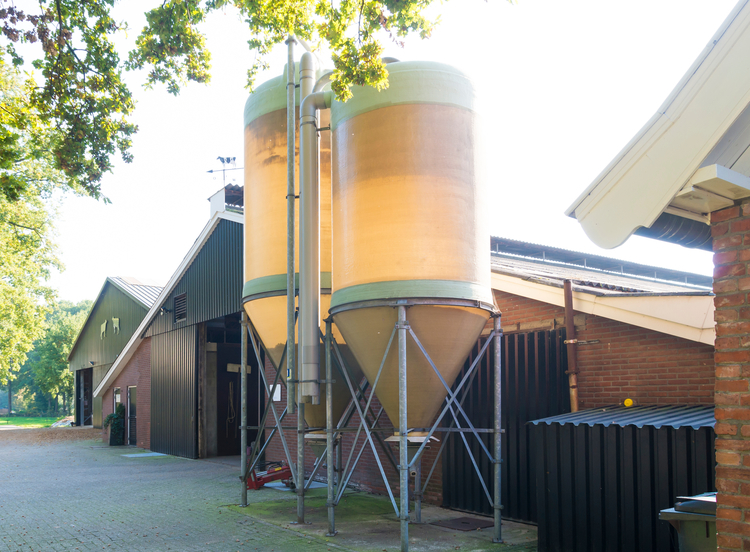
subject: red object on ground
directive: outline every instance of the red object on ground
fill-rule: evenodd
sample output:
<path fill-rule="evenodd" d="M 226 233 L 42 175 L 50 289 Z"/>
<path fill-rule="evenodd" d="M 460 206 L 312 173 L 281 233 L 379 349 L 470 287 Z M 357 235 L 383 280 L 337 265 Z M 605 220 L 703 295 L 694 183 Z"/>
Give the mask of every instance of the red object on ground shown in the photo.
<path fill-rule="evenodd" d="M 271 468 L 264 472 L 257 472 L 253 469 L 248 476 L 247 481 L 247 490 L 257 490 L 263 487 L 267 483 L 277 480 L 292 479 L 292 473 L 290 467 L 285 464 Z"/>

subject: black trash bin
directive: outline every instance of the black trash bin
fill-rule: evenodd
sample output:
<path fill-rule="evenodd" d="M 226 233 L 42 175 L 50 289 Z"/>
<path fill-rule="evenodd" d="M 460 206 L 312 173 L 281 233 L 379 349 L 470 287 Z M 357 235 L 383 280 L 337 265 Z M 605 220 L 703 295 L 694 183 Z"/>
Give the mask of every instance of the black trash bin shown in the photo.
<path fill-rule="evenodd" d="M 717 549 L 716 528 L 716 493 L 712 492 L 690 497 L 677 497 L 678 501 L 673 508 L 662 510 L 659 515 L 660 520 L 668 521 L 677 530 L 680 552 L 713 552 Z"/>

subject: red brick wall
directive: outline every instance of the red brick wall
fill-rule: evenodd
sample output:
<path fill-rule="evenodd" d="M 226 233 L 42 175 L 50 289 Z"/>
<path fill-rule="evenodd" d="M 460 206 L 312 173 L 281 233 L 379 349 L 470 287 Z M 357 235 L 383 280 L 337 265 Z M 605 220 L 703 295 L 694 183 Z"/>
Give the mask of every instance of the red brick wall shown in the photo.
<path fill-rule="evenodd" d="M 136 428 L 137 446 L 146 449 L 150 449 L 150 407 L 151 365 L 150 361 L 151 355 L 151 337 L 143 340 L 132 357 L 112 384 L 105 391 L 103 397 L 103 418 L 113 412 L 114 397 L 114 388 L 119 387 L 121 391 L 121 401 L 127 406 L 127 388 L 134 385 L 137 389 L 136 393 Z M 106 443 L 108 436 L 108 431 L 103 429 L 102 438 Z"/>
<path fill-rule="evenodd" d="M 715 365 L 716 377 L 715 395 L 717 482 L 717 544 L 720 551 L 750 550 L 750 389 L 748 385 L 750 374 L 750 308 L 747 295 L 750 288 L 750 273 L 747 268 L 750 255 L 750 202 L 711 214 L 714 256 L 714 276 L 716 339 Z"/>
<path fill-rule="evenodd" d="M 631 398 L 638 404 L 712 404 L 714 385 L 714 349 L 710 346 L 627 324 L 592 315 L 584 315 L 582 326 L 576 326 L 578 340 L 596 340 L 600 342 L 578 347 L 578 377 L 580 408 L 590 408 L 620 403 L 626 398 Z M 502 313 L 502 322 L 504 327 L 533 322 L 546 323 L 551 328 L 553 321 L 564 319 L 564 308 L 495 290 L 496 303 Z"/>

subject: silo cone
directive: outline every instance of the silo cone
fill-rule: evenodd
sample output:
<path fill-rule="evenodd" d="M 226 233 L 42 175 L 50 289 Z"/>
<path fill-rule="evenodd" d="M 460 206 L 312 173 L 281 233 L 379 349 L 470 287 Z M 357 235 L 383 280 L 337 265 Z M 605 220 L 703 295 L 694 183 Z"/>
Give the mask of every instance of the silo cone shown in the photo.
<path fill-rule="evenodd" d="M 282 75 L 259 86 L 246 102 L 244 114 L 245 144 L 244 160 L 245 174 L 244 199 L 245 223 L 245 282 L 243 290 L 243 306 L 276 367 L 281 361 L 287 334 L 286 304 L 287 238 L 287 187 L 286 68 Z M 321 315 L 327 313 L 330 303 L 331 269 L 330 161 L 331 157 L 330 133 L 321 132 L 321 288 Z M 337 422 L 351 397 L 343 377 L 335 377 L 333 418 Z M 321 385 L 320 405 L 306 405 L 305 418 L 309 427 L 325 427 L 325 385 Z M 346 357 L 348 352 L 341 335 L 333 332 Z M 296 209 L 296 243 L 299 244 L 299 209 Z M 299 265 L 299 245 L 297 245 L 295 264 Z M 350 365 L 354 364 L 353 357 L 348 357 Z M 321 357 L 321 365 L 325 367 L 325 360 Z M 355 365 L 356 374 L 362 374 Z M 294 282 L 300 281 L 296 273 Z M 323 127 L 329 123 L 324 119 Z"/>
<path fill-rule="evenodd" d="M 332 108 L 333 150 L 332 216 L 333 220 L 333 291 L 331 309 L 334 320 L 372 386 L 397 319 L 396 302 L 407 302 L 406 319 L 450 387 L 493 311 L 487 217 L 475 149 L 474 91 L 468 79 L 457 70 L 439 63 L 401 62 L 388 64 L 390 88 L 379 93 L 369 88 L 354 88 L 353 98 L 346 103 L 335 102 Z M 410 336 L 407 340 L 407 428 L 430 428 L 448 392 Z M 399 426 L 398 389 L 398 342 L 395 336 L 375 391 L 395 428 Z M 422 430 L 408 435 L 425 435 Z"/>

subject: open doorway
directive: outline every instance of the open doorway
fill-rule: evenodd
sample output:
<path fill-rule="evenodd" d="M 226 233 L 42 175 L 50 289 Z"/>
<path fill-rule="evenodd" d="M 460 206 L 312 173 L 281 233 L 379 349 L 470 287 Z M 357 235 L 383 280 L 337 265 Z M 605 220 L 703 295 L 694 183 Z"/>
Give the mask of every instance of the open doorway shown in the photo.
<path fill-rule="evenodd" d="M 219 456 L 235 456 L 241 454 L 241 343 L 240 313 L 208 321 L 198 333 L 204 336 L 201 340 L 199 395 L 200 424 L 199 429 L 199 457 L 204 458 Z M 251 347 L 248 343 L 247 366 L 247 426 L 257 426 L 264 406 L 265 398 L 259 379 L 258 364 Z M 257 431 L 249 430 L 247 439 L 248 446 L 257 438 Z"/>
<path fill-rule="evenodd" d="M 76 425 L 82 426 L 93 425 L 93 368 L 86 368 L 76 371 L 76 402 L 75 417 Z"/>

